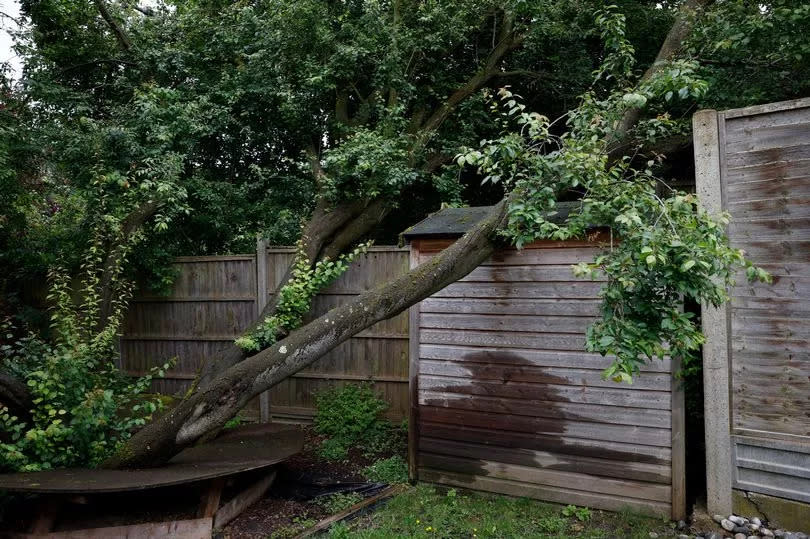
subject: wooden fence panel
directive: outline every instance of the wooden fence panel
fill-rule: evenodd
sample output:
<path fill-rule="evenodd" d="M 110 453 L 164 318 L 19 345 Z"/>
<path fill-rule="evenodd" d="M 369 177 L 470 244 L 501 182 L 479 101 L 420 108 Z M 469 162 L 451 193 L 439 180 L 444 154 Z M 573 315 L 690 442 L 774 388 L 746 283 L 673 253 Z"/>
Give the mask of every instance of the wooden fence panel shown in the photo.
<path fill-rule="evenodd" d="M 295 419 L 310 419 L 314 411 L 316 394 L 321 391 L 350 383 L 373 382 L 375 389 L 389 403 L 388 418 L 398 422 L 407 416 L 408 324 L 407 312 L 379 323 L 363 331 L 322 358 L 314 364 L 277 385 L 270 391 L 270 413 L 274 418 Z M 312 316 L 319 316 L 336 307 L 352 300 L 360 293 L 407 271 L 409 250 L 395 247 L 371 247 L 368 253 L 354 262 L 348 271 L 318 295 L 313 304 Z M 271 295 L 283 277 L 286 267 L 291 261 L 294 253 L 292 249 L 267 249 L 267 291 Z"/>
<path fill-rule="evenodd" d="M 707 456 L 707 479 L 709 512 L 725 514 L 733 509 L 733 489 L 770 495 L 810 503 L 810 198 L 810 99 L 722 112 L 702 111 L 695 116 L 697 185 L 710 212 L 729 211 L 733 217 L 728 233 L 732 246 L 743 249 L 747 256 L 773 274 L 774 284 L 749 283 L 739 274 L 729 307 L 718 310 L 704 308 L 704 326 L 708 338 L 704 353 L 706 394 L 707 446 L 715 448 L 715 453 Z M 708 423 L 717 416 L 723 419 L 716 426 Z"/>
<path fill-rule="evenodd" d="M 177 364 L 164 378 L 153 383 L 154 390 L 168 394 L 175 394 L 188 388 L 203 362 L 217 354 L 254 321 L 258 312 L 282 280 L 295 253 L 292 248 L 270 248 L 260 245 L 259 256 L 264 256 L 264 265 L 258 264 L 256 255 L 196 257 L 180 257 L 175 260 L 178 276 L 169 295 L 163 298 L 144 291 L 133 300 L 125 320 L 121 342 L 121 367 L 129 373 L 140 374 L 172 357 L 177 357 Z M 407 416 L 408 318 L 405 313 L 367 329 L 323 357 L 315 364 L 274 387 L 263 402 L 266 419 L 307 420 L 314 414 L 315 393 L 349 383 L 372 382 L 376 390 L 389 404 L 388 418 L 398 421 Z M 318 316 L 339 305 L 352 300 L 358 294 L 408 269 L 408 250 L 394 247 L 372 247 L 369 252 L 354 263 L 347 272 L 315 299 L 312 314 Z M 253 402 L 248 409 L 250 414 L 259 414 L 259 402 Z"/>

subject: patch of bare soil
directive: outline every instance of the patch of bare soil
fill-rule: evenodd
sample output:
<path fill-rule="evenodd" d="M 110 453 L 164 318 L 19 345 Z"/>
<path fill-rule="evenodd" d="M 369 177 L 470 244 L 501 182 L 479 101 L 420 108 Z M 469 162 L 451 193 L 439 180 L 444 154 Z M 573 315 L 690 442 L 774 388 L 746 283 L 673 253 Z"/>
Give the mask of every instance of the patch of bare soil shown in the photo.
<path fill-rule="evenodd" d="M 318 455 L 317 450 L 324 438 L 315 433 L 310 426 L 303 426 L 305 441 L 302 451 L 284 462 L 280 467 L 278 478 L 266 497 L 251 506 L 233 521 L 214 535 L 221 539 L 252 539 L 262 537 L 280 538 L 292 537 L 329 515 L 328 511 L 309 498 L 315 495 L 352 489 L 358 485 L 367 481 L 362 474 L 363 469 L 378 459 L 389 457 L 395 453 L 371 456 L 365 455 L 362 449 L 354 448 L 350 450 L 347 458 L 342 461 L 327 461 Z"/>

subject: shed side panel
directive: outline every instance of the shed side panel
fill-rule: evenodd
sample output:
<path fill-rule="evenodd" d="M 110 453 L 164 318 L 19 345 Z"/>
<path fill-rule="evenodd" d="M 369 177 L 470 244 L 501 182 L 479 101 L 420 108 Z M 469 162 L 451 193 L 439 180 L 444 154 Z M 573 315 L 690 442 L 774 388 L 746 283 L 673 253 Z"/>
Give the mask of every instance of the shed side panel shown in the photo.
<path fill-rule="evenodd" d="M 601 373 L 611 360 L 584 350 L 586 328 L 600 315 L 598 294 L 603 282 L 579 280 L 572 275 L 571 264 L 594 258 L 599 247 L 583 242 L 544 242 L 521 250 L 502 250 L 469 275 L 420 303 L 418 385 L 418 476 L 422 480 L 612 510 L 626 508 L 670 516 L 673 507 L 672 382 L 670 361 L 660 361 L 646 366 L 632 386 L 602 380 Z M 420 240 L 419 259 L 424 262 L 446 245 L 440 241 Z"/>

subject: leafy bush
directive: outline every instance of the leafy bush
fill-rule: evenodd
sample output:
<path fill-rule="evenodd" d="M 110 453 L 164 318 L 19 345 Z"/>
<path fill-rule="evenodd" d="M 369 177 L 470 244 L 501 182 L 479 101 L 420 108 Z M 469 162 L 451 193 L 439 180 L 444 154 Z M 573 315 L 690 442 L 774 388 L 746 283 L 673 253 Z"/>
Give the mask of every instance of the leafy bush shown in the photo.
<path fill-rule="evenodd" d="M 398 455 L 387 458 L 378 460 L 364 469 L 363 473 L 366 478 L 371 481 L 393 484 L 406 483 L 408 480 L 408 466 L 404 459 Z"/>
<path fill-rule="evenodd" d="M 569 505 L 562 509 L 562 514 L 566 517 L 575 517 L 578 521 L 582 522 L 586 522 L 590 520 L 592 514 L 589 508 L 585 507 L 578 507 L 574 505 Z"/>
<path fill-rule="evenodd" d="M 324 392 L 316 396 L 317 409 L 314 421 L 315 432 L 329 437 L 322 444 L 319 452 L 324 458 L 335 460 L 345 458 L 347 450 L 351 447 L 362 443 L 369 450 L 384 450 L 387 446 L 386 438 L 390 436 L 392 428 L 386 421 L 380 419 L 380 415 L 387 409 L 388 405 L 377 397 L 368 383 L 361 385 L 349 385 Z"/>
<path fill-rule="evenodd" d="M 343 440 L 336 438 L 328 438 L 321 443 L 317 450 L 318 455 L 326 460 L 335 461 L 345 460 L 348 455 L 348 446 Z"/>
<path fill-rule="evenodd" d="M 363 500 L 363 496 L 355 492 L 349 492 L 347 493 L 337 493 L 316 499 L 316 503 L 326 509 L 330 514 L 334 514 L 349 508 Z"/>
<path fill-rule="evenodd" d="M 235 344 L 247 352 L 261 350 L 271 345 L 294 329 L 300 326 L 304 317 L 310 310 L 312 301 L 318 292 L 339 277 L 347 270 L 354 259 L 366 252 L 371 245 L 371 241 L 360 245 L 351 252 L 341 255 L 335 261 L 324 258 L 311 267 L 311 262 L 304 253 L 303 244 L 299 240 L 298 249 L 289 280 L 279 291 L 280 299 L 274 315 L 266 317 L 253 331 L 236 339 Z"/>
<path fill-rule="evenodd" d="M 55 306 L 51 317 L 55 340 L 50 344 L 32 334 L 14 341 L 14 329 L 8 321 L 2 326 L 3 333 L 10 343 L 0 347 L 0 358 L 3 370 L 25 382 L 34 404 L 29 417 L 22 418 L 11 414 L 7 407 L 0 407 L 0 468 L 4 471 L 33 471 L 58 467 L 95 466 L 109 456 L 163 405 L 158 397 L 145 397 L 153 376 L 162 376 L 169 364 L 154 368 L 145 376 L 133 379 L 120 372 L 115 365 L 115 342 L 130 291 L 128 284 L 116 273 L 112 291 L 116 299 L 111 306 L 111 311 L 102 320 L 101 267 L 103 263 L 98 245 L 92 245 L 84 261 L 84 275 L 79 292 L 81 299 L 76 305 L 67 271 L 51 271 L 49 298 Z"/>

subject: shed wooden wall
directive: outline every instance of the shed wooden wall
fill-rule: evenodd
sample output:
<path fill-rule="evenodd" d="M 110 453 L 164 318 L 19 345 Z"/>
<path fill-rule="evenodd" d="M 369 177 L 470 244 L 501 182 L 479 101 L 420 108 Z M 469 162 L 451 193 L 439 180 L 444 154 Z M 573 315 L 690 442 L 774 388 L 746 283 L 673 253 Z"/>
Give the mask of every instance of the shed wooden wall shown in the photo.
<path fill-rule="evenodd" d="M 668 360 L 649 364 L 631 387 L 602 379 L 601 374 L 611 360 L 584 351 L 585 328 L 598 318 L 600 282 L 574 279 L 570 265 L 593 257 L 599 247 L 585 242 L 545 242 L 531 245 L 521 251 L 503 250 L 466 277 L 420 303 L 411 313 L 412 335 L 411 372 L 412 420 L 411 459 L 416 476 L 421 480 L 611 510 L 626 508 L 675 517 L 683 517 L 683 420 L 682 395 L 671 377 L 672 365 Z M 421 239 L 412 243 L 412 264 L 422 263 L 448 245 L 450 241 Z"/>
<path fill-rule="evenodd" d="M 732 245 L 746 251 L 748 257 L 773 275 L 773 285 L 747 283 L 744 275 L 739 275 L 730 306 L 719 316 L 717 322 L 728 324 L 728 334 L 708 334 L 727 349 L 726 363 L 731 387 L 729 402 L 731 430 L 711 434 L 730 438 L 731 467 L 729 487 L 810 503 L 810 99 L 704 114 L 715 121 L 709 128 L 717 131 L 718 149 L 696 157 L 703 171 L 712 159 L 719 160 L 719 178 L 698 174 L 698 188 L 707 189 L 706 184 L 720 183 L 721 207 L 732 215 L 729 235 Z"/>
<path fill-rule="evenodd" d="M 174 356 L 178 358 L 177 366 L 163 379 L 154 381 L 154 389 L 164 394 L 175 394 L 188 388 L 200 365 L 232 342 L 257 316 L 262 297 L 268 299 L 282 278 L 295 252 L 291 248 L 263 248 L 266 266 L 258 268 L 255 255 L 194 257 L 182 257 L 174 260 L 179 273 L 169 296 L 164 297 L 141 293 L 133 301 L 128 312 L 121 341 L 121 366 L 129 373 L 140 374 Z M 408 319 L 405 313 L 367 329 L 329 353 L 313 365 L 279 384 L 269 392 L 269 413 L 276 419 L 308 420 L 313 416 L 316 392 L 350 383 L 372 382 L 377 392 L 390 405 L 388 417 L 396 422 L 406 417 L 408 406 Z M 374 247 L 333 284 L 316 297 L 312 312 L 317 316 L 383 281 L 408 270 L 408 249 L 381 246 Z M 252 413 L 258 414 L 259 403 L 251 404 Z"/>

